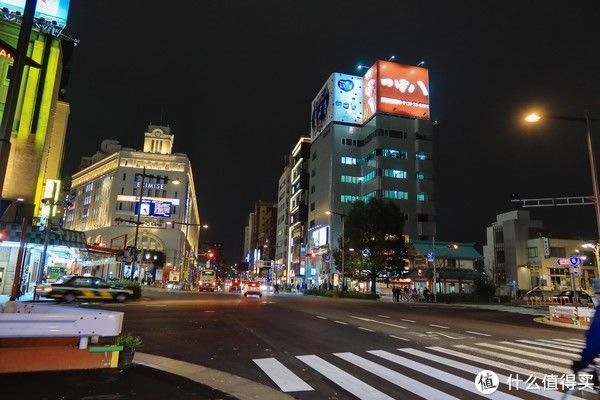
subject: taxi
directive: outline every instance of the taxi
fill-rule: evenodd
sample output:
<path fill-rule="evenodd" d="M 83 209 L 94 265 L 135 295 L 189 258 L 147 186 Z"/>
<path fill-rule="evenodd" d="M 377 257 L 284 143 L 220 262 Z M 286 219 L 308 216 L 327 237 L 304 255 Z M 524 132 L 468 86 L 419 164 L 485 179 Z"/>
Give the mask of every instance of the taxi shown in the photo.
<path fill-rule="evenodd" d="M 129 289 L 114 287 L 104 280 L 100 278 L 89 276 L 65 276 L 54 283 L 41 285 L 36 288 L 36 294 L 41 297 L 58 299 L 70 304 L 75 300 L 98 300 L 123 302 L 133 295 L 133 291 Z"/>

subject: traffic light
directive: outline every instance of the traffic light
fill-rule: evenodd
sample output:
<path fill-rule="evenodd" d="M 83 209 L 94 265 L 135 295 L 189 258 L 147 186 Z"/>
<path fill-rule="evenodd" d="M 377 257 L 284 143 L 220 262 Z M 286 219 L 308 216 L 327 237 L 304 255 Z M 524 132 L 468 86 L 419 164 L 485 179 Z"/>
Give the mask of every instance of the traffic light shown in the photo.
<path fill-rule="evenodd" d="M 215 254 L 209 251 L 207 255 L 209 259 L 212 259 L 210 260 L 214 259 L 215 255 Z"/>

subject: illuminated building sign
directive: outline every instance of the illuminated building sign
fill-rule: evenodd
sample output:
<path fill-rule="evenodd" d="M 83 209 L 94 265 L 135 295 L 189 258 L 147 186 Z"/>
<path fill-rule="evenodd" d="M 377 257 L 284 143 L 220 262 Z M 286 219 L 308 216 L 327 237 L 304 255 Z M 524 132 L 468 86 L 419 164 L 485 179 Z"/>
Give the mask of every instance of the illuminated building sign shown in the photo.
<path fill-rule="evenodd" d="M 13 55 L 11 53 L 4 49 L 0 48 L 0 57 L 11 58 L 13 58 Z"/>
<path fill-rule="evenodd" d="M 171 208 L 172 204 L 170 202 L 162 201 L 149 201 L 143 200 L 140 209 L 139 202 L 136 203 L 135 209 L 135 213 L 138 214 L 138 213 L 142 216 L 149 216 L 156 217 L 167 218 L 171 217 Z"/>
<path fill-rule="evenodd" d="M 42 197 L 42 204 L 40 216 L 44 218 L 50 217 L 56 215 L 57 202 L 58 202 L 60 193 L 61 181 L 47 178 Z"/>
<path fill-rule="evenodd" d="M 326 246 L 328 244 L 328 240 L 329 226 L 324 226 L 309 232 L 309 248 L 317 248 L 322 246 Z"/>
<path fill-rule="evenodd" d="M 363 109 L 362 102 L 363 80 L 361 77 L 338 73 L 333 73 L 324 85 L 312 103 L 311 110 L 311 135 L 312 139 L 318 136 L 331 121 L 361 125 L 363 121 Z"/>
<path fill-rule="evenodd" d="M 55 24 L 59 27 L 63 28 L 66 25 L 70 0 L 38 0 L 36 6 L 34 17 L 38 19 L 42 19 L 51 23 Z M 5 8 L 14 13 L 17 12 L 23 14 L 26 0 L 0 0 L 0 9 Z"/>
<path fill-rule="evenodd" d="M 165 184 L 163 183 L 155 183 L 145 182 L 144 184 L 144 188 L 151 189 L 157 189 L 164 190 L 165 186 Z M 136 187 L 139 188 L 140 186 L 140 181 L 136 182 Z"/>
<path fill-rule="evenodd" d="M 155 197 L 143 196 L 143 202 L 150 201 L 168 202 L 175 206 L 179 206 L 180 202 L 178 198 L 167 198 Z M 117 195 L 117 201 L 122 202 L 135 202 L 135 203 L 139 202 L 139 197 L 132 195 Z"/>
<path fill-rule="evenodd" d="M 364 121 L 368 121 L 376 112 L 380 112 L 399 115 L 413 118 L 430 119 L 429 100 L 429 88 L 428 69 L 383 61 L 377 61 L 367 72 L 364 77 L 363 107 Z"/>

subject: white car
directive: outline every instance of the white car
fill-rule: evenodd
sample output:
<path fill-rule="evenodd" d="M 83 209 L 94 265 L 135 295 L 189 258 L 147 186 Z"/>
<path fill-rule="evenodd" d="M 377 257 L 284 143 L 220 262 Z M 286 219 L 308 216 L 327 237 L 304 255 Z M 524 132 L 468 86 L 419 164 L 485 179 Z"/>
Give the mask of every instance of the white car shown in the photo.
<path fill-rule="evenodd" d="M 170 281 L 165 284 L 165 288 L 167 289 L 176 290 L 181 290 L 183 286 L 184 285 L 180 282 L 178 282 Z"/>
<path fill-rule="evenodd" d="M 243 292 L 244 297 L 246 297 L 250 295 L 254 295 L 260 297 L 262 297 L 262 291 L 261 282 L 252 281 L 245 284 Z"/>

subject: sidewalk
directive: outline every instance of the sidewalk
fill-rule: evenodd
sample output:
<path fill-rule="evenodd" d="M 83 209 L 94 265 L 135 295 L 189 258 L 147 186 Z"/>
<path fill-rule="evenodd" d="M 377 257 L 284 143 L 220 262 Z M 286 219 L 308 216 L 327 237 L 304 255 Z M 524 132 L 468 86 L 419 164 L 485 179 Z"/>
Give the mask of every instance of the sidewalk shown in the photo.
<path fill-rule="evenodd" d="M 102 369 L 22 373 L 0 374 L 0 386 L 2 390 L 2 398 L 9 399 L 32 400 L 119 399 L 159 400 L 218 399 L 237 399 L 207 386 L 179 376 L 141 365 L 136 366 L 124 370 L 114 369 Z"/>

